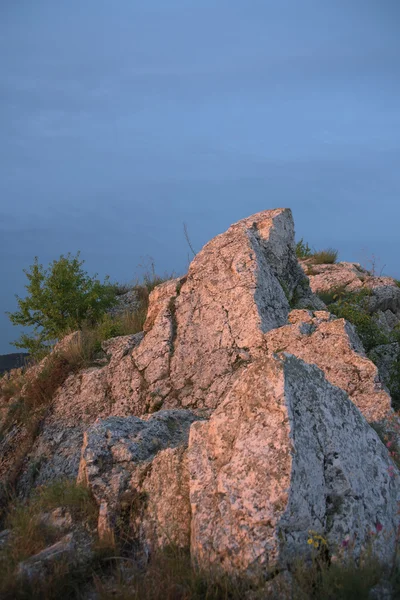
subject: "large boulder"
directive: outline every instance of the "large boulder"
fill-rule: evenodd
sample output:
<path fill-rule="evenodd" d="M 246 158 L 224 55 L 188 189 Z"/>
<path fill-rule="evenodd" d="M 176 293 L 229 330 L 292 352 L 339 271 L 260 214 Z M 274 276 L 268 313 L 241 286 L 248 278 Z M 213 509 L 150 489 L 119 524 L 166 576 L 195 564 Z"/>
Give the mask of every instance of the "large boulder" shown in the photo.
<path fill-rule="evenodd" d="M 350 537 L 356 557 L 371 539 L 371 534 L 383 529 L 385 535 L 375 535 L 374 549 L 384 561 L 391 561 L 395 552 L 397 528 L 399 524 L 398 503 L 400 497 L 398 481 L 399 473 L 381 440 L 343 390 L 329 383 L 321 370 L 291 355 L 285 355 L 281 361 L 272 357 L 254 363 L 248 367 L 207 422 L 195 422 L 191 428 L 189 446 L 190 494 L 192 509 L 191 549 L 194 560 L 203 565 L 211 564 L 236 572 L 259 573 L 259 569 L 272 573 L 306 551 L 310 530 L 325 537 L 329 549 L 335 549 Z"/>
<path fill-rule="evenodd" d="M 172 543 L 188 547 L 190 527 L 189 482 L 185 451 L 187 447 L 190 425 L 198 418 L 189 410 L 170 410 L 159 412 L 145 420 L 134 417 L 111 417 L 97 422 L 85 432 L 78 477 L 78 482 L 88 485 L 99 507 L 98 531 L 101 538 L 112 538 L 123 519 L 124 508 L 129 507 L 128 521 L 124 524 L 135 542 L 147 551 Z"/>

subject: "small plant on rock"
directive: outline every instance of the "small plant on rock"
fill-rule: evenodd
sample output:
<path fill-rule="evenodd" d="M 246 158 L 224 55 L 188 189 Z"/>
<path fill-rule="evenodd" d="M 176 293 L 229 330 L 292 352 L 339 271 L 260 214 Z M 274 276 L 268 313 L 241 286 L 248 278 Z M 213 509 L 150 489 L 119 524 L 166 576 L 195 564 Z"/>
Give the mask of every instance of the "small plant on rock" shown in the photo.
<path fill-rule="evenodd" d="M 368 289 L 363 289 L 362 291 L 355 293 L 344 294 L 337 300 L 333 303 L 329 305 L 329 310 L 339 318 L 344 318 L 354 325 L 363 344 L 365 351 L 368 352 L 377 345 L 385 344 L 389 341 L 387 337 L 373 319 L 368 310 L 368 298 L 372 292 Z"/>
<path fill-rule="evenodd" d="M 303 241 L 303 237 L 297 242 L 296 247 L 296 254 L 297 258 L 302 259 L 308 258 L 312 256 L 313 255 L 312 251 L 310 247 L 307 243 Z"/>
<path fill-rule="evenodd" d="M 335 249 L 329 248 L 314 253 L 312 256 L 312 261 L 314 265 L 323 264 L 332 264 L 336 263 L 338 255 L 338 251 Z"/>

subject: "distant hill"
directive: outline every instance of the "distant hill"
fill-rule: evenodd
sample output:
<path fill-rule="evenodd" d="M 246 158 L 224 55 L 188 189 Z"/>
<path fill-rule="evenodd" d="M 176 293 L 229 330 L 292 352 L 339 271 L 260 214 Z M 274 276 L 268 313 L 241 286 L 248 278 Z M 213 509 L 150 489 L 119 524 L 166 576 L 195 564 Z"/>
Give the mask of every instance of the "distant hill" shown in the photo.
<path fill-rule="evenodd" d="M 20 367 L 25 364 L 25 359 L 30 355 L 27 353 L 9 353 L 11 354 L 0 355 L 0 374 L 11 369 Z"/>

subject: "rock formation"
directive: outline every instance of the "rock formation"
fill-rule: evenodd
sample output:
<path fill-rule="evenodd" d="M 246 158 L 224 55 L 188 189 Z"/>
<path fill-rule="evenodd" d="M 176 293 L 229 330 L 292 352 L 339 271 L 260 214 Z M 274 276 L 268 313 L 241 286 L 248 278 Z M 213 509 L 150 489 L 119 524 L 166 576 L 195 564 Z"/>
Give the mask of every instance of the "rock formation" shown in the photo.
<path fill-rule="evenodd" d="M 89 486 L 99 506 L 99 533 L 101 538 L 113 537 L 116 525 L 116 521 L 124 506 L 135 503 L 136 511 L 133 535 L 154 550 L 159 546 L 175 543 L 184 547 L 188 545 L 190 520 L 188 475 L 183 452 L 187 446 L 190 426 L 197 418 L 189 410 L 171 410 L 157 412 L 145 421 L 135 417 L 111 417 L 97 422 L 85 432 L 78 481 Z"/>
<path fill-rule="evenodd" d="M 324 373 L 329 382 L 343 389 L 369 422 L 381 421 L 390 416 L 392 412 L 390 395 L 385 391 L 379 378 L 378 370 L 374 363 L 366 357 L 359 339 L 353 326 L 343 319 L 339 319 L 325 311 L 314 311 L 294 310 L 289 315 L 289 324 L 273 330 L 266 334 L 267 347 L 270 352 L 275 353 L 284 351 L 292 354 L 311 364 L 317 365 Z"/>
<path fill-rule="evenodd" d="M 368 302 L 370 312 L 385 332 L 391 332 L 400 322 L 400 288 L 392 277 L 373 275 L 357 263 L 341 262 L 336 264 L 314 265 L 311 258 L 299 262 L 309 278 L 311 290 L 315 293 L 331 293 L 335 291 L 350 292 L 370 291 Z"/>
<path fill-rule="evenodd" d="M 296 260 L 292 214 L 287 208 L 261 212 L 237 223 L 205 245 L 193 261 L 186 276 L 162 283 L 152 293 L 143 333 L 114 338 L 103 343 L 103 358 L 92 366 L 72 374 L 59 386 L 41 418 L 29 449 L 18 470 L 17 491 L 26 498 L 34 487 L 62 477 L 76 478 L 90 487 L 99 509 L 98 532 L 101 537 L 118 535 L 121 519 L 126 521 L 139 553 L 146 555 L 172 542 L 182 547 L 190 545 L 194 563 L 212 564 L 229 571 L 251 573 L 262 568 L 268 576 L 290 564 L 295 555 L 306 553 L 309 529 L 325 537 L 329 548 L 335 548 L 345 539 L 353 539 L 355 555 L 359 554 L 377 528 L 388 534 L 377 538 L 374 548 L 381 559 L 389 561 L 394 555 L 400 496 L 399 471 L 371 424 L 382 424 L 393 415 L 390 394 L 374 363 L 368 358 L 353 325 L 330 314 L 314 292 L 343 288 L 350 290 L 370 287 L 370 309 L 393 330 L 400 316 L 400 290 L 390 278 L 374 278 L 359 266 L 348 263 L 313 266 Z M 19 443 L 29 439 L 27 425 L 19 421 L 8 428 L 0 441 L 0 477 L 8 471 Z M 28 372 L 25 386 L 44 374 L 49 358 Z M 53 351 L 53 356 L 81 339 L 77 331 Z M 3 425 L 10 412 L 4 410 Z"/>
<path fill-rule="evenodd" d="M 190 494 L 192 509 L 191 547 L 193 556 L 203 564 L 209 561 L 235 571 L 259 570 L 260 564 L 268 573 L 295 555 L 305 551 L 310 530 L 322 532 L 332 547 L 339 546 L 348 535 L 356 540 L 355 553 L 359 552 L 378 522 L 389 532 L 395 532 L 398 524 L 397 503 L 400 499 L 398 482 L 390 475 L 392 462 L 384 445 L 343 390 L 328 383 L 321 370 L 285 353 L 282 363 L 271 358 L 258 361 L 249 366 L 208 421 L 194 423 L 191 429 L 189 448 Z M 388 542 L 380 538 L 376 550 L 389 561 L 394 554 L 395 538 L 393 534 Z"/>

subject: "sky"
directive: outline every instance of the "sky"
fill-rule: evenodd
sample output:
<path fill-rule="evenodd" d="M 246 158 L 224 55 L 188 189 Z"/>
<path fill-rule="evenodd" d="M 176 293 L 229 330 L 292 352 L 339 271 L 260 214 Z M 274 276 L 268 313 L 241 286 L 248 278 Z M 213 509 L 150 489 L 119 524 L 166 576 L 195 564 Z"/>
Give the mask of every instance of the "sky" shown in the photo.
<path fill-rule="evenodd" d="M 267 208 L 290 207 L 293 211 L 297 239 L 303 237 L 313 248 L 337 247 L 340 259 L 361 262 L 367 269 L 373 259 L 379 272 L 400 278 L 400 3 L 396 0 L 139 0 L 0 0 L 0 320 L 0 353 L 16 351 L 10 344 L 21 332 L 10 323 L 4 312 L 17 310 L 16 294 L 24 297 L 26 278 L 22 270 L 30 267 L 36 255 L 44 266 L 63 254 L 80 250 L 89 274 L 109 275 L 113 281 L 130 282 L 153 260 L 158 273 L 184 274 L 191 254 L 183 232 L 185 222 L 195 250 L 238 220 Z"/>

